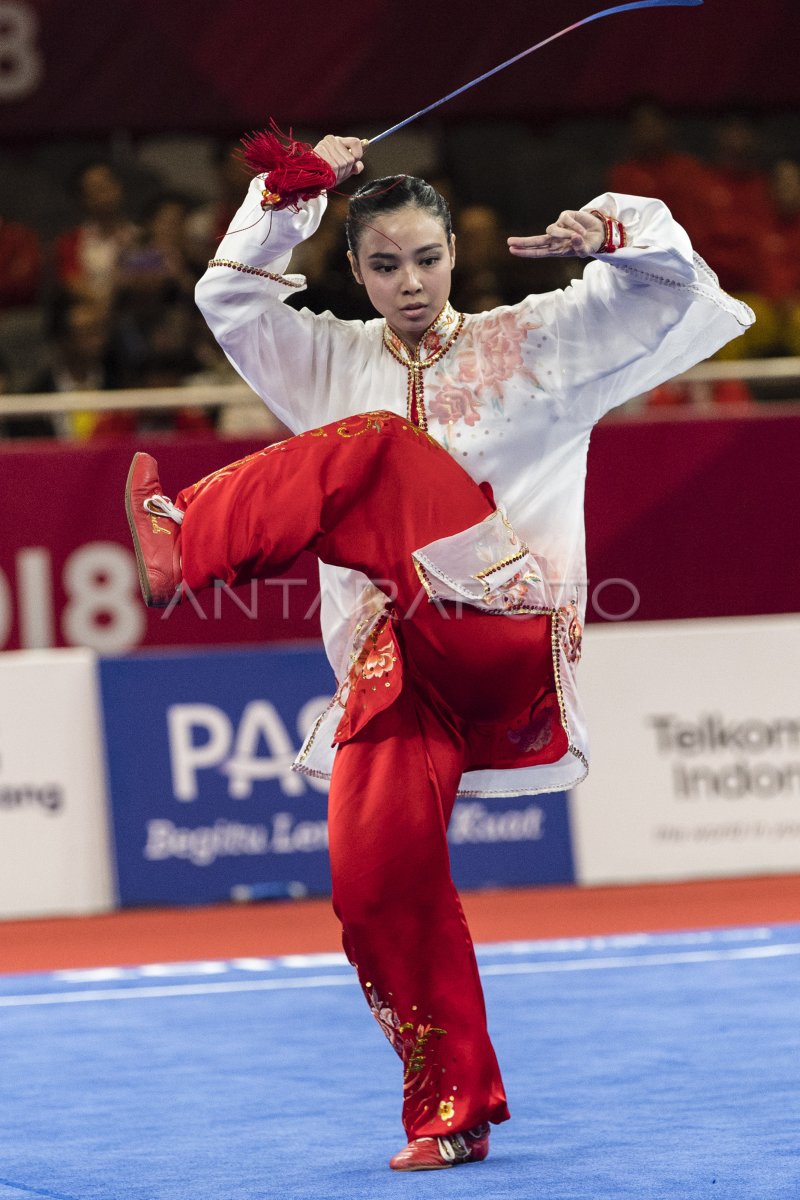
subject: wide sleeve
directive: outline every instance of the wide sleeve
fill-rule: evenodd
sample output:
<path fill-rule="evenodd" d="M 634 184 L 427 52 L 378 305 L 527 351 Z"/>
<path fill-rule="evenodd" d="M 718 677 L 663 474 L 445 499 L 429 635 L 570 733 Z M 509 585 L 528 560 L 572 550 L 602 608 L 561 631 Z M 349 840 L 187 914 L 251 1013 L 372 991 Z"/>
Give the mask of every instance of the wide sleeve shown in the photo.
<path fill-rule="evenodd" d="M 365 336 L 362 322 L 342 322 L 329 313 L 315 314 L 306 309 L 299 311 L 283 303 L 286 297 L 304 290 L 306 283 L 304 276 L 287 273 L 293 248 L 315 232 L 326 208 L 325 196 L 300 205 L 298 213 L 286 210 L 263 213 L 261 206 L 263 176 L 252 180 L 248 193 L 195 291 L 195 300 L 220 346 L 239 374 L 293 432 L 324 424 L 340 414 L 339 398 L 347 393 L 348 373 L 357 369 L 359 347 Z"/>
<path fill-rule="evenodd" d="M 607 192 L 586 205 L 585 209 L 601 209 L 618 218 L 625 226 L 629 244 L 614 254 L 599 256 L 587 265 L 582 278 L 561 291 L 530 299 L 552 361 L 547 381 L 558 404 L 574 418 L 591 425 L 609 410 L 690 368 L 745 331 L 755 319 L 749 307 L 723 292 L 713 271 L 694 253 L 688 236 L 661 201 Z"/>

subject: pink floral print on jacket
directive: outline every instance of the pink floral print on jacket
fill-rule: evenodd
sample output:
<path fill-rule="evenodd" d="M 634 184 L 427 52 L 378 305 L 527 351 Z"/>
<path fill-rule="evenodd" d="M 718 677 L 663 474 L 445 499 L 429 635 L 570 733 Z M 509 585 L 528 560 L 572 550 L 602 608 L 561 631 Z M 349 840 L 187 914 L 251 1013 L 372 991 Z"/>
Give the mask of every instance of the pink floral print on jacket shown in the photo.
<path fill-rule="evenodd" d="M 497 411 L 503 411 L 504 385 L 513 378 L 521 378 L 535 385 L 539 382 L 526 364 L 522 353 L 529 331 L 539 327 L 516 310 L 508 309 L 494 312 L 466 329 L 461 339 L 448 357 L 440 382 L 431 381 L 426 390 L 427 409 L 430 417 L 441 425 L 450 425 L 462 420 L 471 427 L 481 420 L 481 411 L 489 402 Z"/>
<path fill-rule="evenodd" d="M 441 387 L 428 402 L 429 415 L 444 426 L 462 420 L 469 426 L 474 426 L 481 418 L 480 409 L 484 402 L 477 397 L 471 388 L 461 383 L 446 380 Z"/>

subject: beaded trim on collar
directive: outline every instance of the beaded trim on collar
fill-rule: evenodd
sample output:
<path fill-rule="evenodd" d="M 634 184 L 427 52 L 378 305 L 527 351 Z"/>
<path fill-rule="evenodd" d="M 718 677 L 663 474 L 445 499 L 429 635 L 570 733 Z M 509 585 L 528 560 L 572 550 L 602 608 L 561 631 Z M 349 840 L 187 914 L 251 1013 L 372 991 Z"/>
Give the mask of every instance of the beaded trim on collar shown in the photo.
<path fill-rule="evenodd" d="M 423 371 L 436 363 L 451 349 L 462 330 L 464 322 L 464 314 L 457 312 L 447 301 L 435 320 L 424 333 L 414 353 L 393 330 L 385 322 L 383 336 L 384 344 L 393 357 L 407 369 L 408 375 L 407 402 L 407 419 L 413 422 L 416 409 L 417 420 L 421 428 L 427 429 L 427 418 L 424 402 Z"/>
<path fill-rule="evenodd" d="M 439 357 L 449 349 L 452 342 L 459 332 L 464 319 L 463 314 L 457 313 L 448 301 L 432 324 L 427 329 L 420 340 L 416 352 L 412 352 L 399 336 L 388 324 L 384 322 L 384 342 L 395 358 L 407 365 L 415 361 L 427 366 L 434 355 Z"/>

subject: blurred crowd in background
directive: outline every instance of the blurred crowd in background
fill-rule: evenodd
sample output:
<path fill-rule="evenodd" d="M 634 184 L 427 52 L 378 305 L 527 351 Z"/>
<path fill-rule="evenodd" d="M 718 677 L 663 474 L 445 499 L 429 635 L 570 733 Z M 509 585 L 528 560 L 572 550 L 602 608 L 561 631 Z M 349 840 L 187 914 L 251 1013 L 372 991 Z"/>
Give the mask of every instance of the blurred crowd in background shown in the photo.
<path fill-rule="evenodd" d="M 137 146 L 117 137 L 106 146 L 42 148 L 6 153 L 0 186 L 0 391 L 14 394 L 225 384 L 238 380 L 194 305 L 193 289 L 242 200 L 248 180 L 236 140 L 175 139 Z M 488 123 L 418 130 L 368 154 L 366 179 L 400 170 L 424 175 L 450 200 L 458 242 L 453 304 L 465 312 L 480 311 L 570 283 L 584 265 L 572 259 L 530 263 L 507 255 L 506 235 L 541 232 L 562 208 L 578 207 L 606 189 L 661 198 L 690 234 L 694 246 L 716 271 L 724 287 L 754 307 L 758 320 L 751 332 L 725 348 L 724 357 L 800 356 L 800 121 L 784 114 L 770 124 L 733 113 L 718 119 L 674 119 L 651 103 L 641 103 L 626 118 L 567 123 L 536 133 L 519 124 Z M 307 276 L 308 288 L 294 303 L 349 319 L 375 316 L 347 266 L 343 226 L 347 195 L 333 194 L 321 230 L 294 254 L 291 269 Z M 162 428 L 205 430 L 223 425 L 223 411 L 182 407 L 162 414 L 151 412 L 6 417 L 0 424 L 0 436 L 65 436 L 80 438 Z M 737 379 L 714 384 L 711 402 L 755 402 L 766 397 Z M 667 384 L 644 401 L 651 405 L 691 403 L 685 384 Z"/>

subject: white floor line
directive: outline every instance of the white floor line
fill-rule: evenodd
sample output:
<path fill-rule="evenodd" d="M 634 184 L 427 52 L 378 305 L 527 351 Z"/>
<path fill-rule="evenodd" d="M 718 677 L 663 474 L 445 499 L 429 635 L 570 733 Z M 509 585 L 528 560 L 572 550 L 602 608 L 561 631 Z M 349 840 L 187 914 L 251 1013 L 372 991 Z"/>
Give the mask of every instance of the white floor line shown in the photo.
<path fill-rule="evenodd" d="M 280 979 L 224 981 L 139 987 L 92 989 L 81 991 L 0 996 L 0 1008 L 125 1000 L 152 999 L 175 997 L 318 988 L 333 986 L 353 986 L 356 982 L 354 974 L 339 974 Z M 482 976 L 496 976 L 522 974 L 541 974 L 575 971 L 635 968 L 743 960 L 759 960 L 800 955 L 800 943 L 706 950 L 541 962 L 519 962 L 484 966 L 481 971 Z"/>
<path fill-rule="evenodd" d="M 660 948 L 665 951 L 683 950 L 691 946 L 726 945 L 737 943 L 772 942 L 778 930 L 768 927 L 750 927 L 734 929 L 657 933 L 636 933 L 476 944 L 476 951 L 479 964 L 498 957 L 520 961 L 535 956 L 546 956 L 550 959 L 573 958 L 578 955 Z M 64 969 L 29 974 L 45 975 L 56 984 L 109 984 L 147 979 L 184 979 L 194 976 L 225 976 L 237 971 L 260 975 L 280 970 L 310 970 L 320 972 L 330 967 L 348 967 L 347 959 L 342 952 L 317 952 L 270 957 L 177 961 L 124 966 Z M 796 927 L 789 926 L 785 934 L 795 931 Z"/>
<path fill-rule="evenodd" d="M 92 1001 L 150 999 L 168 997 L 279 990 L 346 985 L 353 985 L 356 981 L 354 974 L 324 976 L 311 976 L 285 979 L 247 980 L 201 984 L 181 984 L 140 987 L 97 989 L 76 992 L 48 993 L 0 996 L 0 1007 L 18 1007 L 50 1004 L 87 1002 Z"/>
<path fill-rule="evenodd" d="M 650 954 L 590 959 L 527 963 L 502 964 L 486 966 L 481 969 L 481 975 L 498 975 L 544 973 L 570 971 L 688 964 L 723 961 L 793 956 L 800 955 L 800 944 L 788 944 L 687 952 L 672 954 Z"/>

